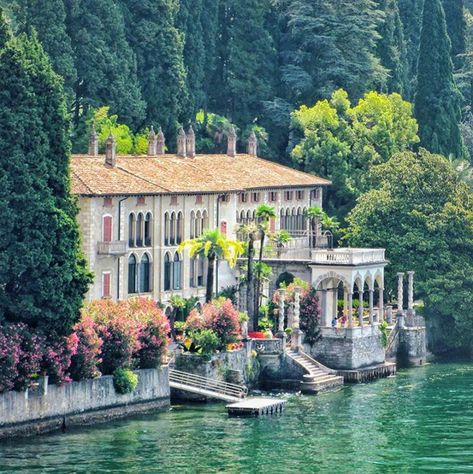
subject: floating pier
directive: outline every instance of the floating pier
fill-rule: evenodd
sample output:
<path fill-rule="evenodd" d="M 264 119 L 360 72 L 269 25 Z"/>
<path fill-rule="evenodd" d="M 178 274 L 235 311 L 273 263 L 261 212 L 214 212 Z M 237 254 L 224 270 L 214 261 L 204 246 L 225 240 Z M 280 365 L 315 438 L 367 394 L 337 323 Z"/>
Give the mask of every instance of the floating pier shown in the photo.
<path fill-rule="evenodd" d="M 284 405 L 288 402 L 286 400 L 271 398 L 262 398 L 256 397 L 254 398 L 248 398 L 240 402 L 227 405 L 226 407 L 230 416 L 258 416 L 282 413 Z"/>

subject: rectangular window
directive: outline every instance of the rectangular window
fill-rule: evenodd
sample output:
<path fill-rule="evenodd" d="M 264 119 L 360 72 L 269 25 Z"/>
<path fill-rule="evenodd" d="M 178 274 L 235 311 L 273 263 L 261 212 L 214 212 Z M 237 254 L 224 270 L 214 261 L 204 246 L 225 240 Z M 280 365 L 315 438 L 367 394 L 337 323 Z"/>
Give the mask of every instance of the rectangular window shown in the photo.
<path fill-rule="evenodd" d="M 260 200 L 260 193 L 258 192 L 253 192 L 252 195 L 252 202 L 254 203 L 258 203 Z"/>
<path fill-rule="evenodd" d="M 298 190 L 296 193 L 296 199 L 299 200 L 304 200 L 305 194 L 306 193 L 302 190 Z"/>
<path fill-rule="evenodd" d="M 111 273 L 109 272 L 104 272 L 102 275 L 102 298 L 110 298 L 111 296 Z"/>
<path fill-rule="evenodd" d="M 269 194 L 269 198 L 270 202 L 276 202 L 278 199 L 278 193 L 276 192 L 270 192 Z"/>
<path fill-rule="evenodd" d="M 112 207 L 112 198 L 104 198 L 103 206 L 106 207 Z"/>
<path fill-rule="evenodd" d="M 230 195 L 228 194 L 224 195 L 220 199 L 222 203 L 226 203 L 230 202 Z"/>
<path fill-rule="evenodd" d="M 293 197 L 293 191 L 285 191 L 285 200 L 288 201 L 292 201 Z"/>
<path fill-rule="evenodd" d="M 171 196 L 170 201 L 170 205 L 177 205 L 178 203 L 178 201 L 177 196 Z"/>
<path fill-rule="evenodd" d="M 243 203 L 247 203 L 248 201 L 248 193 L 240 193 L 239 198 L 240 202 Z"/>
<path fill-rule="evenodd" d="M 311 195 L 312 199 L 317 200 L 319 200 L 321 196 L 321 189 L 319 188 L 315 188 L 317 189 L 312 190 Z"/>
<path fill-rule="evenodd" d="M 203 202 L 203 197 L 202 195 L 198 195 L 197 194 L 195 203 L 198 204 L 202 204 Z"/>
<path fill-rule="evenodd" d="M 146 204 L 145 197 L 141 196 L 137 198 L 137 205 L 144 205 Z"/>

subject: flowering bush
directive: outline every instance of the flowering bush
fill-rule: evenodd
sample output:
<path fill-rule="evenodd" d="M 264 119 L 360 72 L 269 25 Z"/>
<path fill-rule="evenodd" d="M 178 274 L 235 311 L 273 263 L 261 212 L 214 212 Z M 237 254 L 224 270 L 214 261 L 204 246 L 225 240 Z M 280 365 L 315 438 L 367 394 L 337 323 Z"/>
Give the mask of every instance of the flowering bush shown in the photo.
<path fill-rule="evenodd" d="M 300 327 L 305 335 L 304 341 L 312 345 L 320 338 L 320 320 L 321 314 L 319 300 L 316 294 L 316 290 L 312 287 L 308 293 L 301 299 L 300 310 Z"/>
<path fill-rule="evenodd" d="M 206 329 L 208 326 L 207 322 L 203 314 L 200 313 L 197 309 L 193 309 L 190 313 L 185 323 L 185 331 L 200 331 Z"/>
<path fill-rule="evenodd" d="M 99 335 L 99 328 L 97 324 L 90 315 L 84 315 L 80 322 L 75 325 L 73 329 L 78 338 L 78 345 L 76 353 L 72 357 L 71 362 L 70 373 L 72 378 L 77 381 L 90 378 L 95 378 L 101 375 L 98 366 L 102 361 L 101 356 L 101 349 L 103 344 L 103 340 Z"/>
<path fill-rule="evenodd" d="M 0 331 L 0 392 L 8 391 L 14 388 L 15 382 L 18 376 L 18 365 L 20 358 L 20 339 L 18 334 L 9 327 L 2 327 Z"/>
<path fill-rule="evenodd" d="M 237 341 L 240 334 L 239 312 L 232 304 L 231 300 L 227 299 L 223 303 L 215 302 L 204 305 L 203 311 L 204 317 L 210 327 L 217 335 L 224 346 Z"/>
<path fill-rule="evenodd" d="M 76 354 L 79 342 L 79 337 L 74 332 L 71 335 L 58 342 L 54 342 L 47 345 L 44 350 L 41 365 L 41 370 L 49 376 L 49 383 L 56 384 L 61 384 L 71 382 L 68 370 L 71 364 L 71 358 Z"/>

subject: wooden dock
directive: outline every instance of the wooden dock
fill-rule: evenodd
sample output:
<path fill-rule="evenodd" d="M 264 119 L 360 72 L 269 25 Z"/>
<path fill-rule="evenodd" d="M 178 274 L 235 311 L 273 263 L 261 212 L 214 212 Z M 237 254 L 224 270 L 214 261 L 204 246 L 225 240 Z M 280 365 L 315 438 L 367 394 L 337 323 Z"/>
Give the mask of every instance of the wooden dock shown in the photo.
<path fill-rule="evenodd" d="M 252 397 L 239 402 L 227 405 L 226 407 L 230 416 L 256 416 L 273 414 L 282 413 L 283 408 L 287 401 L 285 400 L 274 398 L 268 398 Z"/>

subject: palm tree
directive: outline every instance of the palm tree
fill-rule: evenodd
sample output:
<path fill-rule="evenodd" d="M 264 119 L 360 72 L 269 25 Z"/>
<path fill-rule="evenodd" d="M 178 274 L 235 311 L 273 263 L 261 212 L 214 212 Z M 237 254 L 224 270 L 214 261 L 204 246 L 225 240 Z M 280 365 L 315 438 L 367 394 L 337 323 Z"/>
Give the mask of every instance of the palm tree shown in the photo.
<path fill-rule="evenodd" d="M 178 252 L 182 253 L 185 248 L 190 248 L 189 254 L 191 258 L 198 257 L 205 257 L 208 261 L 208 267 L 206 287 L 206 302 L 212 301 L 214 281 L 215 262 L 217 258 L 221 258 L 225 260 L 229 263 L 230 267 L 234 267 L 238 258 L 243 254 L 244 248 L 241 242 L 228 239 L 217 229 L 205 231 L 200 237 L 193 239 L 187 240 L 181 243 L 178 248 Z"/>
<path fill-rule="evenodd" d="M 315 248 L 317 240 L 318 229 L 317 228 L 318 224 L 327 216 L 323 209 L 319 207 L 309 207 L 306 212 L 306 217 L 309 219 L 311 227 L 310 244 L 310 248 Z"/>

